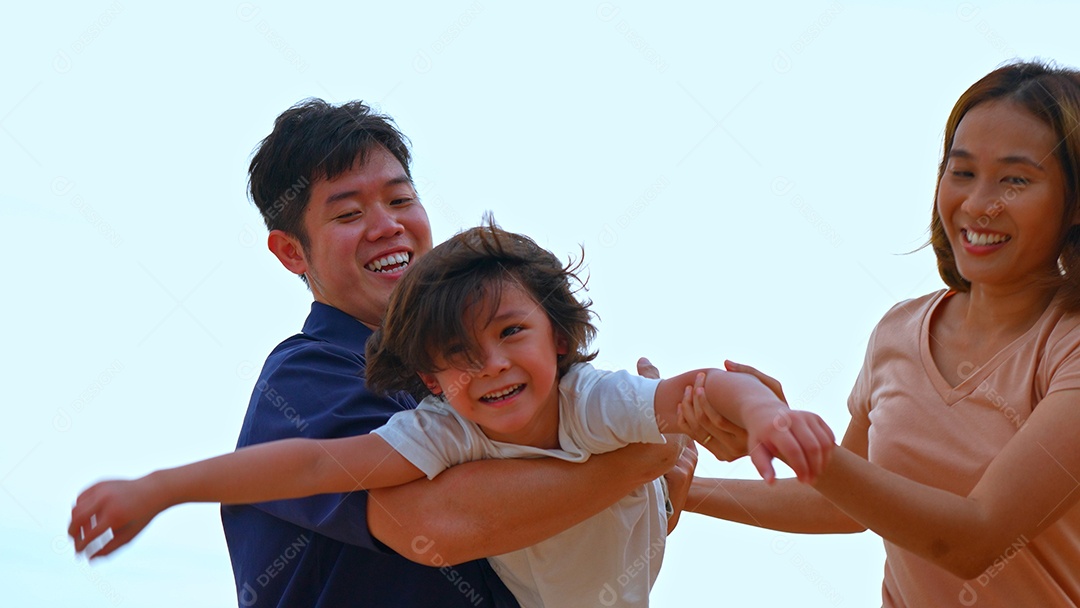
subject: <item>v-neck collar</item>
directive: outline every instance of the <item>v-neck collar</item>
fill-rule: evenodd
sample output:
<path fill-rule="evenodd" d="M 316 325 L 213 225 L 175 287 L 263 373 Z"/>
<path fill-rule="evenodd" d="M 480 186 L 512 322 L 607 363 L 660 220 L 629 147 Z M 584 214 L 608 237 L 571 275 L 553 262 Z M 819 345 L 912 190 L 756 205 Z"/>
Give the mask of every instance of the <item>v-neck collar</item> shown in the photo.
<path fill-rule="evenodd" d="M 951 406 L 970 395 L 1004 362 L 1010 357 L 1036 333 L 1043 323 L 1045 317 L 1056 303 L 1052 300 L 1033 325 L 980 366 L 976 367 L 956 386 L 951 386 L 941 373 L 931 355 L 930 344 L 930 322 L 937 308 L 949 297 L 958 293 L 952 290 L 943 290 L 927 310 L 920 324 L 920 353 L 924 368 L 932 384 L 946 405 Z"/>

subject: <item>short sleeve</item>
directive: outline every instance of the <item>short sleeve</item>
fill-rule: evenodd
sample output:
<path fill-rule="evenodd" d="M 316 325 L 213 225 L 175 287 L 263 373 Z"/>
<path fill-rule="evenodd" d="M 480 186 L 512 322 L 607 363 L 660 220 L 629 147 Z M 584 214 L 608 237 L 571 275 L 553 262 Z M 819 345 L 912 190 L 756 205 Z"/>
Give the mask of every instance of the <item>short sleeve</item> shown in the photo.
<path fill-rule="evenodd" d="M 659 380 L 646 378 L 623 371 L 612 372 L 597 370 L 587 363 L 572 367 L 560 382 L 560 397 L 570 407 L 570 419 L 562 424 L 576 435 L 581 447 L 593 455 L 608 452 L 632 443 L 663 443 L 664 439 L 656 421 L 654 399 Z"/>
<path fill-rule="evenodd" d="M 1049 353 L 1049 380 L 1046 391 L 1047 396 L 1056 391 L 1080 388 L 1080 320 L 1074 315 L 1068 315 L 1058 323 L 1060 328 L 1068 323 L 1067 329 L 1060 338 L 1056 339 Z"/>
<path fill-rule="evenodd" d="M 392 417 L 386 425 L 372 431 L 389 443 L 391 447 L 424 473 L 430 480 L 446 469 L 461 463 L 481 458 L 474 438 L 462 425 L 456 417 L 452 415 L 433 397 L 427 397 L 416 409 L 399 412 Z"/>
<path fill-rule="evenodd" d="M 848 399 L 848 408 L 852 418 L 865 427 L 869 428 L 869 416 L 871 407 L 872 385 L 872 374 L 874 358 L 874 349 L 879 327 L 875 327 L 870 336 L 864 357 L 864 361 Z"/>

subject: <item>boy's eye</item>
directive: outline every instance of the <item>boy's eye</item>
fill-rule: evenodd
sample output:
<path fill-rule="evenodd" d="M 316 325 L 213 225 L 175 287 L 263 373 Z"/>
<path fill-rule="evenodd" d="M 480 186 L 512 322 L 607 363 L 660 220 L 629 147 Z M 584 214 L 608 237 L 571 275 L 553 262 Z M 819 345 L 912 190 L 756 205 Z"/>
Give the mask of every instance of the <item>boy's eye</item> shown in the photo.
<path fill-rule="evenodd" d="M 505 338 L 515 334 L 525 329 L 519 325 L 514 325 L 506 328 L 501 332 L 501 337 Z"/>
<path fill-rule="evenodd" d="M 1018 186 L 1022 186 L 1026 185 L 1030 182 L 1027 178 L 1015 176 L 1005 178 L 1005 182 L 1011 185 Z"/>

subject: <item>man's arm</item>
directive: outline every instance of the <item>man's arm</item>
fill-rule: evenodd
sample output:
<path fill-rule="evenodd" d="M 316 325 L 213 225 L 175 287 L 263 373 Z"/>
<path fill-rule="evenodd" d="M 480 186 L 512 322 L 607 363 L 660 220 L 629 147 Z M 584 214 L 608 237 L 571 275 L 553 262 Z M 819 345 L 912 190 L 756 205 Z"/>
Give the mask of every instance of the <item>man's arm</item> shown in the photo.
<path fill-rule="evenodd" d="M 634 444 L 607 454 L 595 455 L 583 463 L 572 463 L 552 458 L 487 460 L 465 463 L 448 469 L 433 480 L 420 480 L 401 486 L 370 491 L 367 512 L 369 530 L 374 537 L 410 560 L 429 565 L 454 564 L 525 548 L 565 530 L 609 507 L 635 488 L 664 474 L 677 462 L 681 449 L 670 441 L 666 444 Z"/>

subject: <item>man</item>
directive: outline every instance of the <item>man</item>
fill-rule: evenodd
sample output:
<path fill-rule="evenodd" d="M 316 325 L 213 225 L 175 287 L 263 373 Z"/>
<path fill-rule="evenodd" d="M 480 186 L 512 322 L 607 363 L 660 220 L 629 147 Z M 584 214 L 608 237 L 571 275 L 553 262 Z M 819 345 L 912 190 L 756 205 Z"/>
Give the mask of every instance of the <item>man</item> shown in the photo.
<path fill-rule="evenodd" d="M 575 464 L 558 461 L 482 461 L 454 467 L 435 479 L 382 490 L 222 508 L 222 517 L 241 606 L 512 606 L 516 603 L 482 558 L 534 544 L 599 512 L 636 487 L 666 472 L 680 454 L 672 447 L 641 444 Z M 416 406 L 409 396 L 382 397 L 365 390 L 363 374 L 365 342 L 384 314 L 392 288 L 411 262 L 432 248 L 430 225 L 410 179 L 410 155 L 403 136 L 390 121 L 358 101 L 337 106 L 310 99 L 279 115 L 272 133 L 261 143 L 250 165 L 250 193 L 270 231 L 267 245 L 284 267 L 303 278 L 315 298 L 303 332 L 284 341 L 268 356 L 252 396 L 237 447 L 288 437 L 338 437 L 365 433 L 383 424 L 395 411 Z"/>

